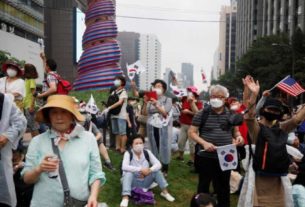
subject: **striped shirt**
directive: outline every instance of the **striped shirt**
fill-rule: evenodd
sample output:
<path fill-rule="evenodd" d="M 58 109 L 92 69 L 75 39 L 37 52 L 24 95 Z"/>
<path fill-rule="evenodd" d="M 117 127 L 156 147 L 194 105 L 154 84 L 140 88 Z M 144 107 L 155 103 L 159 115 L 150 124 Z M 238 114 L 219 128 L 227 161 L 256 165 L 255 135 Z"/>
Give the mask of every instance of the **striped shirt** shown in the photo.
<path fill-rule="evenodd" d="M 201 138 L 202 138 L 206 141 L 211 143 L 216 146 L 222 146 L 230 144 L 232 144 L 232 130 L 227 130 L 227 131 L 222 129 L 222 125 L 226 124 L 229 116 L 230 116 L 230 114 L 229 110 L 225 109 L 224 113 L 219 114 L 215 113 L 212 109 L 209 113 L 205 124 L 202 129 L 199 129 L 199 133 Z M 205 110 L 201 110 L 195 115 L 192 121 L 192 125 L 200 128 L 202 117 L 203 111 Z M 204 151 L 203 156 L 211 158 L 217 158 L 217 153 L 215 152 L 205 152 Z"/>

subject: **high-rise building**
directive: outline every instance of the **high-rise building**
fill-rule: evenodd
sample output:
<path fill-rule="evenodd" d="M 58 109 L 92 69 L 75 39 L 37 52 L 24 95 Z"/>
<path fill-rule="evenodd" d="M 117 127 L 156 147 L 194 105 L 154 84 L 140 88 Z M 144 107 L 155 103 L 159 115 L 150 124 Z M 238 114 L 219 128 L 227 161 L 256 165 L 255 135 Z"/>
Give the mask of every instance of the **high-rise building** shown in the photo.
<path fill-rule="evenodd" d="M 78 5 L 77 1 L 73 0 L 45 0 L 45 34 L 46 56 L 53 59 L 57 62 L 59 74 L 66 79 L 73 81 L 76 77 L 76 26 L 76 9 Z"/>
<path fill-rule="evenodd" d="M 218 49 L 217 49 L 214 54 L 214 59 L 212 68 L 211 73 L 211 78 L 212 82 L 214 80 L 218 80 L 219 76 L 220 76 L 219 63 L 221 61 L 220 57 L 221 58 L 220 54 Z"/>
<path fill-rule="evenodd" d="M 235 64 L 236 50 L 235 52 L 236 46 L 236 19 L 237 5 L 236 1 L 231 1 L 231 5 L 229 6 L 223 6 L 221 9 L 220 15 L 219 36 L 219 43 L 218 52 L 220 57 L 219 62 L 218 68 L 220 71 L 221 76 L 223 73 L 231 71 L 232 72 L 236 71 L 235 70 Z"/>
<path fill-rule="evenodd" d="M 194 72 L 194 68 L 193 64 L 189 63 L 182 63 L 181 69 L 181 73 L 186 77 L 183 78 L 185 82 L 184 81 L 184 85 L 185 87 L 189 86 L 193 86 L 194 84 L 194 78 L 193 74 Z"/>
<path fill-rule="evenodd" d="M 246 53 L 248 49 L 252 44 L 258 37 L 273 35 L 283 33 L 289 34 L 290 37 L 298 27 L 305 31 L 305 0 L 238 0 L 237 17 L 237 52 L 237 58 L 239 58 Z"/>
<path fill-rule="evenodd" d="M 43 65 L 39 55 L 41 51 L 40 42 L 41 44 L 44 37 L 44 4 L 43 0 L 11 0 L 9 1 L 0 1 L 0 49 L 9 53 L 14 57 L 20 60 L 23 60 L 36 66 L 39 76 L 40 77 L 36 80 L 39 84 L 42 82 L 44 73 L 43 69 Z"/>
<path fill-rule="evenodd" d="M 135 63 L 138 59 L 139 61 L 139 41 L 140 35 L 139 33 L 131 32 L 119 32 L 118 35 L 117 39 L 119 42 L 122 54 L 120 62 L 121 68 L 126 78 L 127 77 L 128 77 L 126 65 L 127 64 L 131 65 L 129 64 Z M 137 85 L 139 86 L 139 76 L 136 76 L 135 80 Z"/>
<path fill-rule="evenodd" d="M 171 74 L 171 70 L 172 72 L 171 68 L 167 68 L 166 67 L 165 72 L 163 75 L 163 79 L 167 84 L 168 85 L 171 83 L 172 79 Z"/>
<path fill-rule="evenodd" d="M 140 88 L 143 89 L 148 90 L 150 87 L 152 82 L 156 79 L 160 79 L 161 75 L 161 44 L 158 39 L 156 35 L 152 34 L 142 34 L 140 35 L 139 48 L 139 58 L 142 64 L 146 69 L 146 71 L 140 74 Z"/>
<path fill-rule="evenodd" d="M 38 38 L 44 38 L 44 4 L 43 0 L 11 0 L 9 1 L 0 1 L 0 22 L 3 30 L 5 30 L 23 38 L 36 42 L 38 41 Z"/>

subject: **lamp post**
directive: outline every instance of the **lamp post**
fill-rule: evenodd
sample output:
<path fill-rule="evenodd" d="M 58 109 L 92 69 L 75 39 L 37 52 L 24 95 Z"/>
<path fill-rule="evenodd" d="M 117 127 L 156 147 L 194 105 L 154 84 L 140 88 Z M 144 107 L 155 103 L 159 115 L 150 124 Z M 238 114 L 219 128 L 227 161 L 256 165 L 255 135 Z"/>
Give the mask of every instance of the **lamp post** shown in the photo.
<path fill-rule="evenodd" d="M 294 77 L 295 69 L 295 65 L 296 59 L 295 52 L 292 46 L 293 45 L 286 44 L 272 43 L 272 46 L 277 47 L 285 47 L 289 49 L 291 51 L 292 55 L 292 67 L 291 76 Z"/>

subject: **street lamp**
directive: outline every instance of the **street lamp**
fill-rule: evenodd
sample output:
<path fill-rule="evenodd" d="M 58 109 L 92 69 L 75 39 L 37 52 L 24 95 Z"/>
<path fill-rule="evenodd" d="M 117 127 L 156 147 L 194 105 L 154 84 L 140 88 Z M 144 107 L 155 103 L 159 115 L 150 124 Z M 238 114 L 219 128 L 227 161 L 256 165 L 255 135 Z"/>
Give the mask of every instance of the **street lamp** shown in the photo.
<path fill-rule="evenodd" d="M 295 65 L 296 60 L 295 53 L 294 49 L 293 49 L 292 45 L 286 44 L 272 43 L 272 46 L 277 47 L 285 47 L 289 49 L 290 51 L 291 49 L 292 57 L 292 77 L 294 77 Z"/>

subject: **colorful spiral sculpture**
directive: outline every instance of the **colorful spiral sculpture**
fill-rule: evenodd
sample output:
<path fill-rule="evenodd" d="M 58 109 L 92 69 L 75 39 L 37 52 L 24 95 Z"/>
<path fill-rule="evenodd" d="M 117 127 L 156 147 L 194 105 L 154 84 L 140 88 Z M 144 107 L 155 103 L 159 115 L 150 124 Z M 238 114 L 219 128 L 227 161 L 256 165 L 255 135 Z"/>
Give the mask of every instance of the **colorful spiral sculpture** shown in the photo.
<path fill-rule="evenodd" d="M 74 90 L 99 90 L 108 89 L 113 86 L 113 81 L 116 75 L 122 75 L 122 72 L 119 63 L 121 55 L 121 51 L 116 38 L 118 33 L 117 26 L 114 20 L 115 10 L 115 6 L 112 0 L 88 0 L 88 9 L 86 12 L 85 17 L 86 29 L 84 33 L 82 43 L 84 51 L 83 52 L 78 63 L 78 76 L 74 83 Z"/>

